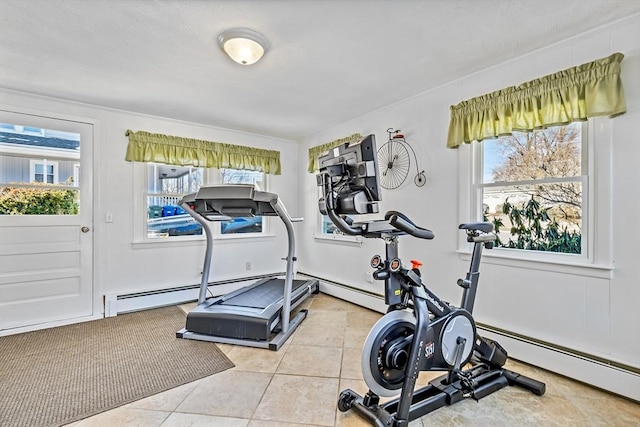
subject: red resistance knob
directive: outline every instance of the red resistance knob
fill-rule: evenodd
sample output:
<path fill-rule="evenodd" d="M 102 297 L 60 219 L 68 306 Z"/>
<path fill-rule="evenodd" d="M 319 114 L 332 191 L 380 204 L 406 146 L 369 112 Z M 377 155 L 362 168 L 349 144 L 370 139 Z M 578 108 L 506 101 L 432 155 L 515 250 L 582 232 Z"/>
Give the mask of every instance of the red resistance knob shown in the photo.
<path fill-rule="evenodd" d="M 419 261 L 415 260 L 410 260 L 410 261 L 412 265 L 412 271 L 417 275 L 420 277 L 421 277 L 421 272 L 419 268 L 423 265 L 423 263 Z"/>

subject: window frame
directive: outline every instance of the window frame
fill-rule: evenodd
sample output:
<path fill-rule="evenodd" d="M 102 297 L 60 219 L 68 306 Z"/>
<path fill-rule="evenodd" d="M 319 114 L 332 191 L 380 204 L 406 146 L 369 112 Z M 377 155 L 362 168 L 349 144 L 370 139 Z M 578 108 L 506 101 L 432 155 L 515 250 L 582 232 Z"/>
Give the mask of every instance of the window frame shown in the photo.
<path fill-rule="evenodd" d="M 219 239 L 235 239 L 268 236 L 270 235 L 270 222 L 267 216 L 262 216 L 262 221 L 261 232 L 243 233 L 222 233 L 222 221 L 216 223 L 216 227 L 215 228 L 217 233 L 216 237 Z M 268 178 L 269 174 L 261 171 L 262 177 L 262 187 L 258 186 L 261 191 L 268 191 L 269 186 L 268 183 Z M 238 170 L 240 169 L 228 168 L 222 169 L 211 169 L 218 172 L 216 173 L 217 183 L 223 183 L 223 170 Z M 231 185 L 236 183 L 227 183 Z"/>
<path fill-rule="evenodd" d="M 58 162 L 44 158 L 42 159 L 35 159 L 31 158 L 33 159 L 29 159 L 30 167 L 30 182 L 36 182 L 36 167 L 41 164 L 43 168 L 43 179 L 42 184 L 51 185 L 57 185 L 59 182 L 58 171 L 59 173 Z M 47 172 L 47 167 L 52 165 L 52 176 L 54 182 L 50 183 L 46 180 L 49 175 Z"/>
<path fill-rule="evenodd" d="M 77 187 L 79 186 L 80 174 L 80 163 L 74 163 L 73 166 L 73 187 Z"/>
<path fill-rule="evenodd" d="M 160 168 L 164 166 L 171 168 L 172 166 L 155 162 L 144 162 L 144 180 L 141 201 L 143 212 L 144 221 L 139 221 L 144 224 L 142 232 L 140 233 L 143 241 L 153 242 L 164 241 L 174 241 L 199 239 L 203 234 L 198 235 L 168 236 L 149 237 L 148 223 L 149 213 L 148 199 L 151 197 L 162 198 L 177 198 L 178 200 L 185 195 L 190 193 L 192 189 L 188 187 L 187 192 L 168 192 L 164 191 L 163 185 L 155 191 L 149 191 L 149 186 L 153 179 L 156 184 L 158 180 L 157 174 Z M 194 170 L 198 170 L 202 169 L 202 185 L 206 185 L 207 179 L 207 170 L 203 168 L 188 166 L 187 174 L 191 174 Z M 183 174 L 174 178 L 182 177 L 186 174 Z"/>
<path fill-rule="evenodd" d="M 133 248 L 172 244 L 178 245 L 191 244 L 202 244 L 206 239 L 205 233 L 198 235 L 170 236 L 160 237 L 149 237 L 147 225 L 148 214 L 147 205 L 147 196 L 159 196 L 182 197 L 185 193 L 150 193 L 148 189 L 150 164 L 161 164 L 156 162 L 137 162 L 133 165 L 135 169 L 134 178 L 134 221 Z M 222 234 L 219 221 L 211 222 L 211 228 L 214 240 L 230 240 L 271 237 L 269 221 L 263 218 L 262 233 L 236 233 Z M 202 186 L 213 185 L 222 183 L 221 169 L 213 168 L 201 168 L 203 171 Z M 268 174 L 263 172 L 263 186 L 268 189 Z M 201 169 L 195 167 L 192 169 Z"/>
<path fill-rule="evenodd" d="M 507 265 L 517 267 L 546 269 L 555 271 L 577 273 L 598 277 L 609 277 L 613 268 L 612 259 L 610 198 L 611 194 L 611 166 L 613 130 L 609 119 L 596 117 L 582 123 L 582 206 L 582 254 L 572 254 L 504 248 L 496 248 L 484 252 L 485 262 L 492 264 Z M 482 146 L 476 142 L 458 147 L 458 168 L 459 172 L 458 189 L 459 223 L 482 220 L 482 191 L 477 186 L 482 173 Z M 458 238 L 457 252 L 466 259 L 472 250 L 461 232 Z"/>
<path fill-rule="evenodd" d="M 580 229 L 581 235 L 581 250 L 579 254 L 570 253 L 548 252 L 513 248 L 495 247 L 496 250 L 505 251 L 543 253 L 558 255 L 565 255 L 572 258 L 580 258 L 587 261 L 589 254 L 589 209 L 590 191 L 589 178 L 593 173 L 593 164 L 590 160 L 589 151 L 589 139 L 587 122 L 578 122 L 581 134 L 580 161 L 580 174 L 569 177 L 550 177 L 532 180 L 512 181 L 484 182 L 484 143 L 473 143 L 472 154 L 472 160 L 474 173 L 472 177 L 472 189 L 475 196 L 475 203 L 478 210 L 476 214 L 477 221 L 483 221 L 484 190 L 488 188 L 514 188 L 519 186 L 553 184 L 564 182 L 580 182 L 582 187 L 581 202 L 581 208 L 582 224 Z M 492 140 L 501 138 L 497 137 Z M 585 232 L 585 224 L 587 227 Z"/>
<path fill-rule="evenodd" d="M 329 217 L 327 215 L 323 215 L 318 208 L 317 202 L 315 207 L 316 217 L 314 238 L 319 240 L 346 243 L 354 243 L 360 245 L 364 239 L 361 236 L 347 235 L 336 228 L 333 233 L 324 233 L 324 219 Z M 316 200 L 319 200 L 323 195 L 321 186 L 316 186 L 317 195 Z"/>

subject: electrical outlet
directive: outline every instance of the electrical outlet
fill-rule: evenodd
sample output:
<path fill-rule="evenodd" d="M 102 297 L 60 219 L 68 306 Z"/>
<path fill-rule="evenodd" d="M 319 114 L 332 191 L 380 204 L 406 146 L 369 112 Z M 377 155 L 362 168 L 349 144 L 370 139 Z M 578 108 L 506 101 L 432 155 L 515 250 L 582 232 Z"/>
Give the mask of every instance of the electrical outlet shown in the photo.
<path fill-rule="evenodd" d="M 252 262 L 248 261 L 245 263 L 245 267 L 246 271 L 247 271 L 251 270 L 252 266 L 251 267 L 251 263 Z"/>

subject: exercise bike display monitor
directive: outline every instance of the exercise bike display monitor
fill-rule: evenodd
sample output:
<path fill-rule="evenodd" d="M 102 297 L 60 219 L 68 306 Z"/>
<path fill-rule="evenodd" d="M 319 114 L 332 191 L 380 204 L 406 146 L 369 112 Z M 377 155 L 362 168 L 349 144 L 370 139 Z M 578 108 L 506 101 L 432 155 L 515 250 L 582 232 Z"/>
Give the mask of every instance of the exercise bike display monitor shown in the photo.
<path fill-rule="evenodd" d="M 403 235 L 428 240 L 434 239 L 434 232 L 416 224 L 406 215 L 398 211 L 388 211 L 383 218 L 353 222 L 349 216 L 377 213 L 381 195 L 378 185 L 375 138 L 372 134 L 358 142 L 338 147 L 319 157 L 320 166 L 316 181 L 322 192 L 318 208 L 345 234 L 382 239 L 385 243 L 385 256 L 374 255 L 371 261 L 374 279 L 383 281 L 387 312 L 373 327 L 365 341 L 361 359 L 362 374 L 369 390 L 364 396 L 348 389 L 339 393 L 338 408 L 343 412 L 353 410 L 374 425 L 381 427 L 406 427 L 409 422 L 446 405 L 451 405 L 469 397 L 478 400 L 506 386 L 520 386 L 541 397 L 545 391 L 545 384 L 504 368 L 508 356 L 506 351 L 496 342 L 479 335 L 472 315 L 479 279 L 479 267 L 483 249 L 491 249 L 496 238 L 491 222 L 463 223 L 458 228 L 464 232 L 474 249 L 466 277 L 456 280 L 463 293 L 459 307 L 442 300 L 422 282 L 420 262 L 412 260 L 407 264 L 399 257 L 398 242 Z M 442 371 L 446 373 L 419 389 L 414 389 L 420 371 Z M 379 398 L 399 395 L 396 399 L 381 404 Z"/>
<path fill-rule="evenodd" d="M 374 134 L 370 135 L 357 142 L 336 147 L 319 157 L 320 169 L 325 172 L 318 176 L 318 180 L 325 179 L 331 181 L 331 186 L 339 195 L 334 199 L 340 204 L 332 208 L 336 213 L 345 215 L 374 213 L 378 213 L 378 207 L 376 202 L 380 200 L 380 192 L 379 181 L 377 172 L 378 168 Z M 321 206 L 320 210 L 326 215 L 326 209 Z M 323 185 L 319 180 L 318 185 Z"/>

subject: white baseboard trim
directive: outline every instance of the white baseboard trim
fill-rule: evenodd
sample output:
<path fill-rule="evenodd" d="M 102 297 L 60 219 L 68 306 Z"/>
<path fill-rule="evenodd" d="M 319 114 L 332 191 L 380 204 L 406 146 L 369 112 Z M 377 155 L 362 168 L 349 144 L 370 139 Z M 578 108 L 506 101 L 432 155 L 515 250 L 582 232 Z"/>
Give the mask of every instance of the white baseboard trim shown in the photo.
<path fill-rule="evenodd" d="M 298 275 L 304 278 L 317 279 L 319 282 L 319 288 L 320 292 L 352 303 L 382 313 L 386 313 L 387 307 L 384 303 L 384 299 L 383 296 L 366 292 L 350 286 L 330 281 L 314 275 L 307 274 L 303 272 L 299 272 Z"/>
<path fill-rule="evenodd" d="M 340 299 L 348 301 L 352 303 L 381 313 L 385 313 L 387 308 L 382 297 L 361 292 L 334 284 L 320 281 L 320 292 L 333 296 Z"/>
<path fill-rule="evenodd" d="M 112 317 L 120 314 L 160 307 L 185 303 L 197 300 L 199 291 L 197 287 L 189 289 L 169 289 L 164 292 L 138 295 L 126 295 L 110 294 L 105 297 L 105 317 Z"/>
<path fill-rule="evenodd" d="M 112 317 L 119 314 L 186 303 L 197 301 L 199 294 L 199 285 L 187 286 L 152 290 L 145 292 L 141 292 L 125 294 L 112 293 L 104 296 L 104 309 L 105 317 Z M 210 293 L 209 296 L 217 296 L 227 294 L 247 285 L 251 284 L 260 279 L 267 277 L 281 276 L 284 273 L 276 273 L 272 275 L 267 275 L 233 279 L 222 282 L 212 282 L 209 286 Z"/>
<path fill-rule="evenodd" d="M 531 342 L 526 341 L 509 335 L 486 330 L 478 327 L 480 334 L 484 337 L 496 340 L 506 349 L 510 358 L 516 359 L 547 370 L 631 399 L 640 402 L 640 375 L 602 362 L 565 351 Z"/>
<path fill-rule="evenodd" d="M 576 380 L 636 401 L 640 401 L 640 375 L 633 372 L 592 359 L 513 336 L 507 334 L 497 333 L 478 327 L 482 336 L 498 341 L 508 352 L 509 357 Z M 329 281 L 325 281 L 319 278 L 321 292 L 382 313 L 387 312 L 383 297 L 366 293 L 355 288 Z"/>

